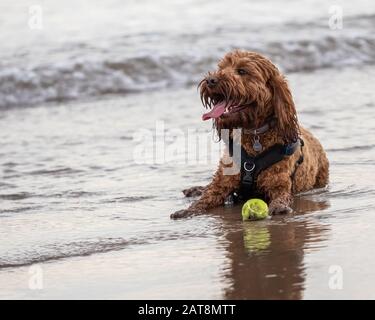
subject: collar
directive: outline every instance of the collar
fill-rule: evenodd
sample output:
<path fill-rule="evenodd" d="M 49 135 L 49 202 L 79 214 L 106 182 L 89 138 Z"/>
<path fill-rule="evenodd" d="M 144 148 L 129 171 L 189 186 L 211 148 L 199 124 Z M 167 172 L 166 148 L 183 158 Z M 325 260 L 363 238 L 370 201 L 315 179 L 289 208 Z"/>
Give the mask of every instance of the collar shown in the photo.
<path fill-rule="evenodd" d="M 262 134 L 266 132 L 271 128 L 273 127 L 275 123 L 274 119 L 272 119 L 264 125 L 258 128 L 246 129 L 244 129 L 244 132 L 247 134 L 257 135 Z"/>

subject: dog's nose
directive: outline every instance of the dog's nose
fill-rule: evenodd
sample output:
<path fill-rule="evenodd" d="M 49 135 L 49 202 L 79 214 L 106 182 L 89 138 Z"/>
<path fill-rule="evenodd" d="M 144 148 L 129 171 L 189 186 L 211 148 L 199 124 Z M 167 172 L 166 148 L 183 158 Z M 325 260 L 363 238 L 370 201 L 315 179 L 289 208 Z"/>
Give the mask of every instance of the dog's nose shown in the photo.
<path fill-rule="evenodd" d="M 214 87 L 218 82 L 218 78 L 214 76 L 209 76 L 206 80 L 207 85 L 210 87 Z"/>

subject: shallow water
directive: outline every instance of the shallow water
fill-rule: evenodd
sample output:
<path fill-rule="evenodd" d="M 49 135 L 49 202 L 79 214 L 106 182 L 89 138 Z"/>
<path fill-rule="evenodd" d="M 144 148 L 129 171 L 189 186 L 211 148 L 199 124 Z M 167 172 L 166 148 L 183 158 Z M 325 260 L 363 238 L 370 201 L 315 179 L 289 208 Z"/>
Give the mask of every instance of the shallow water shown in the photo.
<path fill-rule="evenodd" d="M 326 149 L 331 163 L 329 187 L 297 196 L 294 203 L 295 214 L 258 222 L 241 222 L 240 207 L 216 209 L 204 216 L 175 221 L 169 219 L 169 213 L 188 205 L 181 192 L 184 187 L 207 184 L 217 164 L 218 153 L 213 152 L 212 160 L 199 163 L 185 161 L 186 149 L 179 150 L 163 163 L 154 163 L 152 155 L 143 156 L 147 163 L 135 163 L 134 158 L 141 141 L 134 140 L 142 128 L 155 133 L 157 123 L 165 126 L 165 134 L 187 133 L 188 129 L 197 129 L 202 141 L 218 149 L 220 145 L 213 143 L 210 124 L 200 122 L 202 111 L 196 89 L 191 87 L 95 100 L 3 110 L 0 115 L 0 172 L 0 298 L 214 298 L 283 298 L 374 298 L 375 262 L 371 255 L 375 240 L 375 189 L 373 181 L 375 174 L 374 106 L 375 96 L 372 81 L 375 76 L 375 67 L 363 66 L 295 73 L 288 76 L 293 90 L 301 122 L 319 138 Z M 43 271 L 43 290 L 33 290 L 29 287 L 35 264 Z M 338 269 L 342 275 L 342 289 L 332 286 L 332 277 Z M 207 146 L 203 143 L 198 151 L 205 151 Z M 183 145 L 186 140 L 180 140 L 176 145 Z"/>

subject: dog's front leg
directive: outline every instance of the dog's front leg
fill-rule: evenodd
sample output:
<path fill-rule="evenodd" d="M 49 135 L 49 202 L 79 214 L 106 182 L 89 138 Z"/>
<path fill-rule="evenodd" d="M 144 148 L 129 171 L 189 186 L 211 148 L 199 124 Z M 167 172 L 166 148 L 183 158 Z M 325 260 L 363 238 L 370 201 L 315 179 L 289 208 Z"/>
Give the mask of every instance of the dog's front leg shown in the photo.
<path fill-rule="evenodd" d="M 181 218 L 193 215 L 197 215 L 201 214 L 205 212 L 209 209 L 217 207 L 224 204 L 225 198 L 239 186 L 240 178 L 240 173 L 233 174 L 229 174 L 225 169 L 230 167 L 230 165 L 226 165 L 227 161 L 221 160 L 218 169 L 215 174 L 211 183 L 204 189 L 201 197 L 196 201 L 191 204 L 189 208 L 177 211 L 170 216 L 174 219 Z"/>
<path fill-rule="evenodd" d="M 282 161 L 261 173 L 258 178 L 257 186 L 266 196 L 269 201 L 269 213 L 273 215 L 280 214 L 285 214 L 290 213 L 293 211 L 290 206 L 292 203 L 292 191 L 291 170 L 287 161 Z"/>

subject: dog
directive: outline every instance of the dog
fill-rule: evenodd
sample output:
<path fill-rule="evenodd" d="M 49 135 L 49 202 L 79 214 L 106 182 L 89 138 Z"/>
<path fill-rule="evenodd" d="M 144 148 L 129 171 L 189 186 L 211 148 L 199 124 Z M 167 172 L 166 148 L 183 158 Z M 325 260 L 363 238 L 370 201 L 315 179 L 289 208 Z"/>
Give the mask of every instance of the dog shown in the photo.
<path fill-rule="evenodd" d="M 240 50 L 235 50 L 225 55 L 218 65 L 216 72 L 209 72 L 199 84 L 201 98 L 203 106 L 211 110 L 203 115 L 203 120 L 212 119 L 219 138 L 224 128 L 229 131 L 226 148 L 210 184 L 205 187 L 194 187 L 184 191 L 186 196 L 201 196 L 187 208 L 170 214 L 173 219 L 202 214 L 213 208 L 220 206 L 231 196 L 238 196 L 239 190 L 250 191 L 241 200 L 246 200 L 255 195 L 264 199 L 268 203 L 270 215 L 292 213 L 293 194 L 328 185 L 329 171 L 329 163 L 325 152 L 319 141 L 306 129 L 299 125 L 294 102 L 286 79 L 272 62 L 261 54 Z M 241 156 L 235 161 L 231 150 L 236 143 L 240 144 Z M 226 168 L 234 165 L 238 169 L 236 174 L 226 174 Z"/>

